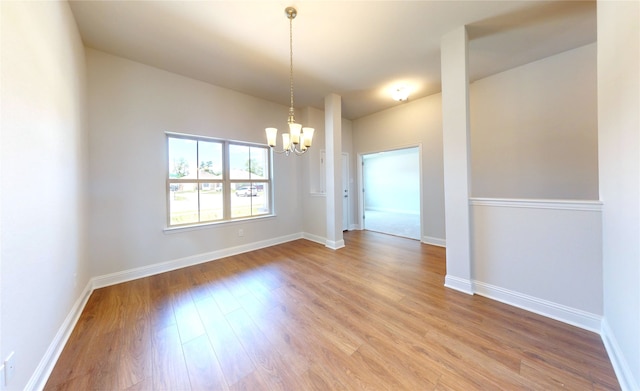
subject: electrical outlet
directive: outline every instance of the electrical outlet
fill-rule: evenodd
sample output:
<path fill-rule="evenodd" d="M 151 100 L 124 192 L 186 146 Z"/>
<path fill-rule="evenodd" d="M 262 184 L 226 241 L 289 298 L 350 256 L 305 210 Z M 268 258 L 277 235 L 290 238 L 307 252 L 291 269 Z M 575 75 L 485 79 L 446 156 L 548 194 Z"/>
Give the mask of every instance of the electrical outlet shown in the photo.
<path fill-rule="evenodd" d="M 244 231 L 243 229 L 239 229 L 238 231 L 238 235 L 239 237 L 243 237 L 244 235 Z"/>
<path fill-rule="evenodd" d="M 15 372 L 15 363 L 14 356 L 15 358 L 14 352 L 11 352 L 4 362 L 4 364 L 5 385 L 7 385 L 13 376 Z"/>

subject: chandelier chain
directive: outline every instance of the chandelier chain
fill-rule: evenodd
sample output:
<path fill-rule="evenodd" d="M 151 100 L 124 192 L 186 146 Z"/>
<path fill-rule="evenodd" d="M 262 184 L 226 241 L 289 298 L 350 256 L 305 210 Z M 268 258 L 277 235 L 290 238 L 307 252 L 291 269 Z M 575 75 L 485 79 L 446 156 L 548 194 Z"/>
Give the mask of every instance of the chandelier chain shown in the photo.
<path fill-rule="evenodd" d="M 293 111 L 294 103 L 294 94 L 293 73 L 293 41 L 292 34 L 293 36 L 292 30 L 293 16 L 289 14 L 290 28 L 290 83 L 290 111 Z"/>

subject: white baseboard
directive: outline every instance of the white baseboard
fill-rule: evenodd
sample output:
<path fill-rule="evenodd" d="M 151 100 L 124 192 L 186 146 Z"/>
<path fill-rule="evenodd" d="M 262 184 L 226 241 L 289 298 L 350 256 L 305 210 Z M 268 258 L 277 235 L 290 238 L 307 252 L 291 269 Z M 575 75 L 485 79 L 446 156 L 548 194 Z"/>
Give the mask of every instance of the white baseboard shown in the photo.
<path fill-rule="evenodd" d="M 447 275 L 445 278 L 445 282 L 444 286 L 448 288 L 460 291 L 460 292 L 472 295 L 474 294 L 473 287 L 470 280 L 463 279 L 455 276 Z"/>
<path fill-rule="evenodd" d="M 164 262 L 100 276 L 92 279 L 94 289 L 108 286 L 154 275 L 215 260 L 226 257 L 260 249 L 303 238 L 303 234 L 299 233 L 276 238 L 223 249 Z"/>
<path fill-rule="evenodd" d="M 326 247 L 331 249 L 333 250 L 337 250 L 346 246 L 344 240 L 340 239 L 342 240 L 334 241 L 326 240 L 325 245 Z"/>
<path fill-rule="evenodd" d="M 138 268 L 96 277 L 89 281 L 67 316 L 26 386 L 24 390 L 42 390 L 46 383 L 93 290 L 100 288 L 214 260 L 303 238 L 319 243 L 336 250 L 345 246 L 343 241 L 330 242 L 319 236 L 306 233 L 299 233 L 254 243 L 214 251 Z M 604 342 L 623 390 L 634 390 L 639 389 L 611 331 L 602 317 L 484 283 L 447 275 L 444 286 L 471 295 L 475 292 L 483 296 L 598 333 L 602 336 Z"/>
<path fill-rule="evenodd" d="M 307 233 L 303 233 L 303 238 L 320 244 L 325 245 L 326 241 L 327 240 L 323 237 L 313 234 Z"/>
<path fill-rule="evenodd" d="M 474 280 L 475 293 L 512 306 L 519 308 L 584 329 L 600 334 L 602 316 L 598 315 L 531 296 Z"/>
<path fill-rule="evenodd" d="M 62 324 L 24 389 L 27 390 L 43 390 L 58 360 L 72 332 L 75 327 L 86 304 L 90 296 L 93 291 L 91 282 L 90 280 L 72 307 L 69 313 Z"/>
<path fill-rule="evenodd" d="M 441 247 L 446 247 L 446 240 L 444 239 L 433 237 L 427 236 L 423 236 L 421 241 L 426 244 Z"/>
<path fill-rule="evenodd" d="M 343 239 L 336 241 L 331 241 L 323 237 L 316 235 L 308 233 L 304 233 L 302 238 L 324 245 L 328 248 L 335 250 L 345 247 L 345 243 Z"/>
<path fill-rule="evenodd" d="M 620 347 L 606 319 L 602 320 L 602 326 L 600 334 L 615 372 L 622 391 L 631 391 L 640 390 L 640 379 L 635 379 L 633 373 L 620 349 Z"/>

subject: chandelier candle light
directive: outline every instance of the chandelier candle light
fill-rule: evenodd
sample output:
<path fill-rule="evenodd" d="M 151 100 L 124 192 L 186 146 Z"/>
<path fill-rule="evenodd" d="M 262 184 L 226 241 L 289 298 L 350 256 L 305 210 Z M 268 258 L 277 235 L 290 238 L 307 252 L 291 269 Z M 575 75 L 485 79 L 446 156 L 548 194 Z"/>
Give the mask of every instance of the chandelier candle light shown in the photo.
<path fill-rule="evenodd" d="M 286 7 L 285 12 L 289 20 L 290 28 L 289 27 L 290 37 L 290 104 L 288 120 L 289 133 L 282 133 L 283 150 L 279 151 L 275 149 L 276 145 L 277 132 L 277 128 L 270 127 L 265 129 L 268 144 L 275 153 L 285 153 L 287 157 L 292 152 L 297 155 L 301 155 L 306 152 L 310 146 L 311 148 L 314 128 L 306 127 L 303 128 L 302 125 L 295 122 L 294 112 L 293 75 L 293 49 L 292 26 L 292 21 L 297 15 L 297 10 L 293 7 Z"/>

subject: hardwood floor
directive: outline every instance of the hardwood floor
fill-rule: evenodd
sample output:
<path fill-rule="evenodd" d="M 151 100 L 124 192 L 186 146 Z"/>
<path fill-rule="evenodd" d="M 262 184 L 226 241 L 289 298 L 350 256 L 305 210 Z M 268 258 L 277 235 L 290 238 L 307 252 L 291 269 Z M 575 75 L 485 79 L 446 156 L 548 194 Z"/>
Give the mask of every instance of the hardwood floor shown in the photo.
<path fill-rule="evenodd" d="M 310 241 L 300 240 L 94 291 L 49 379 L 45 390 L 342 390 L 361 389 L 384 390 L 613 390 L 620 389 L 599 335 L 478 296 L 469 296 L 443 287 L 445 270 L 444 249 L 407 239 L 365 231 L 345 232 L 346 247 L 335 252 Z"/>

